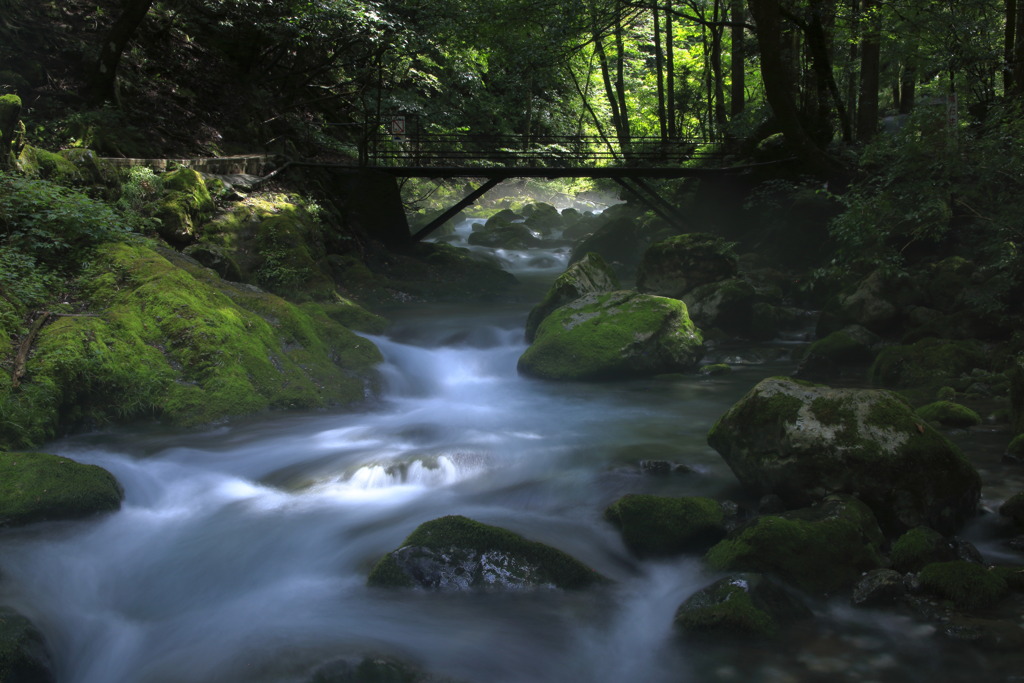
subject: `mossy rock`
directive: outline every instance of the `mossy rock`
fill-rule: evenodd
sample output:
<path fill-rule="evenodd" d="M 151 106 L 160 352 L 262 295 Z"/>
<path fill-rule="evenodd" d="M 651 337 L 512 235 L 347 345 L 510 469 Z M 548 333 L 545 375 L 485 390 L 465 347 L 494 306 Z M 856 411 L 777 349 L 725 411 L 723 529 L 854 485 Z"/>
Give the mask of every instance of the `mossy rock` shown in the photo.
<path fill-rule="evenodd" d="M 711 377 L 725 375 L 731 373 L 732 369 L 730 365 L 723 363 L 717 363 L 701 366 L 698 371 L 698 374 Z"/>
<path fill-rule="evenodd" d="M 921 407 L 916 410 L 917 414 L 923 419 L 946 427 L 965 428 L 976 426 L 982 424 L 982 419 L 978 413 L 967 407 L 951 401 L 937 401 Z"/>
<path fill-rule="evenodd" d="M 589 294 L 555 310 L 540 324 L 534 342 L 518 360 L 519 372 L 534 377 L 559 380 L 607 380 L 692 370 L 703 354 L 703 340 L 700 330 L 690 321 L 685 304 L 678 300 L 641 294 L 623 290 L 614 292 Z"/>
<path fill-rule="evenodd" d="M 951 601 L 960 609 L 972 610 L 990 607 L 1005 597 L 1009 589 L 1005 581 L 999 574 L 982 565 L 962 560 L 934 563 L 924 567 L 917 576 L 923 589 Z"/>
<path fill-rule="evenodd" d="M 868 363 L 874 358 L 874 346 L 880 342 L 879 337 L 862 326 L 853 325 L 831 333 L 827 336 L 812 343 L 806 352 L 806 356 L 818 356 L 840 365 Z"/>
<path fill-rule="evenodd" d="M 711 498 L 691 497 L 668 497 L 638 494 L 629 494 L 616 501 L 605 510 L 604 517 L 619 529 L 627 547 L 638 556 L 666 556 L 705 549 L 725 536 L 725 518 L 721 506 Z"/>
<path fill-rule="evenodd" d="M 213 214 L 214 204 L 202 176 L 194 170 L 184 167 L 162 175 L 161 180 L 164 194 L 158 201 L 158 205 L 154 213 L 161 223 L 159 230 L 161 237 L 171 244 L 180 247 L 191 243 L 198 239 L 198 227 Z"/>
<path fill-rule="evenodd" d="M 44 453 L 0 452 L 0 526 L 19 526 L 36 522 L 79 518 L 119 510 L 124 491 L 113 475 L 98 466 L 81 464 L 69 459 Z"/>
<path fill-rule="evenodd" d="M 17 95 L 11 94 L 0 95 L 0 170 L 12 168 L 18 155 L 14 152 L 14 141 L 16 136 L 22 108 L 22 101 Z"/>
<path fill-rule="evenodd" d="M 389 325 L 388 319 L 371 312 L 354 302 L 341 296 L 336 296 L 333 301 L 321 302 L 314 304 L 304 304 L 303 307 L 309 309 L 318 309 L 329 318 L 351 330 L 376 335 L 383 334 Z"/>
<path fill-rule="evenodd" d="M 950 534 L 977 513 L 981 484 L 980 477 L 958 447 L 920 418 L 905 401 L 892 392 L 860 389 L 836 389 L 782 377 L 764 379 L 718 420 L 709 433 L 707 442 L 720 453 L 742 484 L 757 495 L 778 494 L 791 508 L 806 505 L 828 493 L 852 493 L 870 506 L 885 530 L 893 535 L 922 524 Z"/>
<path fill-rule="evenodd" d="M 927 338 L 910 345 L 901 345 L 886 347 L 880 351 L 869 371 L 870 380 L 874 385 L 890 388 L 927 388 L 931 396 L 940 387 L 954 383 L 960 376 L 976 368 L 989 369 L 991 362 L 991 356 L 980 343 L 973 341 L 959 341 L 931 338 Z"/>
<path fill-rule="evenodd" d="M 620 289 L 619 281 L 614 272 L 599 254 L 589 253 L 585 257 L 569 266 L 566 271 L 557 277 L 541 301 L 529 313 L 526 325 L 526 340 L 531 342 L 535 339 L 537 328 L 550 313 L 560 307 L 578 299 L 586 294 L 608 292 Z"/>
<path fill-rule="evenodd" d="M 541 240 L 533 234 L 530 228 L 523 224 L 515 223 L 516 224 L 500 225 L 481 231 L 473 231 L 467 240 L 470 245 L 487 247 L 495 249 L 524 250 L 541 245 Z"/>
<path fill-rule="evenodd" d="M 319 667 L 308 683 L 456 683 L 448 679 L 442 679 L 426 673 L 407 663 L 378 657 L 366 657 L 357 662 L 344 660 L 335 661 Z"/>
<path fill-rule="evenodd" d="M 1009 519 L 1018 527 L 1024 527 L 1024 492 L 1019 492 L 1002 503 L 999 509 L 1000 515 Z"/>
<path fill-rule="evenodd" d="M 787 590 L 767 577 L 756 573 L 741 573 L 724 578 L 700 590 L 679 606 L 674 619 L 674 627 L 687 638 L 722 640 L 727 639 L 761 638 L 774 636 L 782 625 L 813 616 L 811 611 Z"/>
<path fill-rule="evenodd" d="M 521 210 L 522 215 L 525 216 L 525 223 L 531 229 L 543 235 L 549 235 L 563 225 L 563 217 L 553 205 L 543 202 L 535 202 L 523 206 Z"/>
<path fill-rule="evenodd" d="M 738 260 L 731 243 L 718 236 L 704 233 L 691 233 L 672 237 L 652 245 L 645 252 L 637 270 L 637 289 L 642 292 L 681 299 L 698 287 L 734 278 L 738 272 Z"/>
<path fill-rule="evenodd" d="M 38 148 L 26 145 L 21 152 L 18 158 L 18 165 L 23 175 L 49 180 L 62 185 L 71 185 L 80 184 L 85 178 L 77 165 L 59 154 Z"/>
<path fill-rule="evenodd" d="M 954 553 L 945 537 L 929 527 L 920 526 L 909 530 L 899 537 L 892 545 L 890 551 L 890 559 L 893 569 L 902 572 L 917 572 L 927 564 L 954 559 Z"/>
<path fill-rule="evenodd" d="M 853 585 L 862 572 L 880 567 L 885 563 L 880 551 L 883 536 L 870 509 L 855 498 L 848 496 L 829 496 L 817 507 L 759 517 L 752 523 L 711 548 L 704 557 L 708 566 L 717 571 L 749 571 L 775 574 L 790 583 L 811 593 L 827 594 Z"/>
<path fill-rule="evenodd" d="M 183 426 L 204 424 L 234 416 L 254 414 L 269 409 L 344 407 L 362 403 L 377 390 L 376 365 L 383 360 L 375 345 L 331 320 L 321 308 L 302 309 L 268 293 L 227 282 L 169 249 L 162 255 L 140 244 L 108 243 L 98 248 L 91 263 L 76 284 L 93 313 L 77 317 L 62 317 L 42 328 L 26 367 L 26 378 L 18 389 L 0 388 L 0 403 L 6 416 L 6 427 L 0 431 L 0 444 L 22 448 L 35 445 L 74 428 L 153 416 Z"/>
<path fill-rule="evenodd" d="M 462 516 L 447 516 L 420 525 L 403 543 L 401 547 L 385 555 L 375 566 L 368 576 L 368 585 L 383 587 L 416 587 L 442 591 L 483 590 L 527 590 L 541 588 L 580 589 L 607 581 L 601 575 L 560 550 L 525 538 L 502 528 L 483 524 Z"/>
<path fill-rule="evenodd" d="M 752 338 L 758 336 L 753 329 L 753 315 L 756 293 L 752 285 L 740 278 L 733 278 L 699 286 L 680 297 L 687 305 L 691 318 L 703 329 L 717 328 L 731 335 Z"/>
<path fill-rule="evenodd" d="M 7 683 L 52 683 L 57 681 L 52 669 L 51 658 L 42 635 L 34 625 L 25 617 L 7 608 L 0 608 L 0 681 Z"/>

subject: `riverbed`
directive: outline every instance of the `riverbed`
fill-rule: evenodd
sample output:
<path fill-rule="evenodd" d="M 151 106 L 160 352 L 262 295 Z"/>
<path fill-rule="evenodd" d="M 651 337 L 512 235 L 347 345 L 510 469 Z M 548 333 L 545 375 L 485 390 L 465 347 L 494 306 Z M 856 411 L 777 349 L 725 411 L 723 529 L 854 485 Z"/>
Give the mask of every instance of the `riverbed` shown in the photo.
<path fill-rule="evenodd" d="M 611 383 L 561 384 L 519 377 L 516 370 L 529 303 L 486 305 L 411 305 L 390 313 L 393 324 L 386 336 L 371 337 L 384 354 L 384 398 L 359 413 L 279 414 L 190 432 L 148 426 L 75 436 L 41 449 L 107 468 L 121 481 L 127 497 L 120 512 L 85 521 L 41 524 L 3 534 L 0 540 L 1 598 L 37 623 L 53 653 L 59 683 L 305 683 L 332 660 L 389 657 L 465 683 L 669 681 L 986 681 L 990 658 L 942 644 L 928 625 L 878 611 L 850 609 L 843 599 L 810 602 L 817 615 L 813 625 L 777 644 L 681 643 L 671 627 L 679 603 L 716 578 L 693 556 L 660 561 L 637 561 L 602 515 L 606 506 L 626 493 L 709 496 L 751 506 L 721 458 L 706 443 L 706 432 L 721 414 L 764 376 L 792 373 L 799 335 L 762 344 L 714 348 L 707 361 L 729 363 L 732 372 L 707 378 L 698 374 Z M 457 595 L 367 588 L 369 567 L 423 522 L 451 513 L 498 525 L 566 551 L 613 580 L 609 586 L 588 591 Z M 527 253 L 494 252 L 537 298 L 567 263 L 568 247 L 556 246 Z M 681 466 L 671 475 L 654 476 L 640 465 L 652 459 Z M 1005 479 L 991 447 L 984 454 L 987 481 Z"/>

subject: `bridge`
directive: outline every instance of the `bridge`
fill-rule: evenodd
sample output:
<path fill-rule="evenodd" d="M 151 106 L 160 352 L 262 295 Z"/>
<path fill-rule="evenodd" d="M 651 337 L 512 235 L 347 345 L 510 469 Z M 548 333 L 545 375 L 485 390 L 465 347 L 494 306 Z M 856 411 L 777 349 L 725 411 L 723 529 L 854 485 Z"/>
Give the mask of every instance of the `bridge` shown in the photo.
<path fill-rule="evenodd" d="M 661 217 L 671 222 L 682 223 L 687 219 L 647 183 L 646 179 L 692 177 L 738 172 L 739 168 L 721 166 L 725 156 L 725 144 L 694 138 L 635 137 L 623 142 L 597 136 L 510 135 L 406 134 L 404 128 L 389 134 L 382 133 L 369 137 L 361 154 L 360 165 L 398 177 L 451 178 L 484 179 L 483 184 L 411 236 L 417 241 L 426 237 L 501 182 L 513 178 L 609 178 L 648 205 Z"/>

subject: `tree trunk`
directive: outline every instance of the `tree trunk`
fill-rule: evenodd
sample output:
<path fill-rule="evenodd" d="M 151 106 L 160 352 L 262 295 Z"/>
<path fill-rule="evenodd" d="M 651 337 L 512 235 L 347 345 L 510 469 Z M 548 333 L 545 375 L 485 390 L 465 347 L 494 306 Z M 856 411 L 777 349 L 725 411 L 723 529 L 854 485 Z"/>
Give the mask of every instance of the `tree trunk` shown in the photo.
<path fill-rule="evenodd" d="M 1014 90 L 1014 56 L 1017 16 L 1017 0 L 1004 0 L 1004 16 L 1005 20 L 1004 33 L 1004 60 L 1003 77 L 1004 93 L 1009 94 Z"/>
<path fill-rule="evenodd" d="M 621 1 L 618 5 L 617 19 L 614 33 L 616 49 L 616 71 L 615 90 L 618 102 L 621 125 L 620 134 L 620 143 L 623 147 L 623 153 L 628 156 L 631 134 L 625 84 L 625 51 L 623 35 L 624 31 L 622 24 L 622 6 Z"/>
<path fill-rule="evenodd" d="M 1024 2 L 1016 2 L 1014 8 L 1015 12 L 1014 25 L 1014 38 L 1012 58 L 1012 80 L 1013 86 L 1012 95 L 1019 98 L 1024 96 Z"/>
<path fill-rule="evenodd" d="M 745 55 L 744 29 L 741 24 L 744 18 L 743 0 L 731 0 L 730 17 L 733 23 L 731 29 L 732 52 L 731 67 L 730 114 L 735 118 L 745 110 Z"/>
<path fill-rule="evenodd" d="M 666 9 L 665 29 L 666 33 L 666 52 L 667 68 L 666 91 L 668 122 L 668 134 L 670 139 L 675 139 L 678 135 L 676 111 L 675 80 L 675 67 L 674 44 L 671 0 L 669 0 Z"/>
<path fill-rule="evenodd" d="M 722 63 L 722 37 L 725 29 L 720 25 L 723 12 L 720 0 L 715 0 L 713 12 L 713 24 L 711 30 L 712 37 L 711 46 L 711 66 L 713 82 L 714 110 L 714 117 L 718 134 L 723 135 L 728 122 L 724 91 L 724 75 Z"/>
<path fill-rule="evenodd" d="M 766 97 L 789 148 L 810 171 L 828 178 L 845 175 L 842 166 L 818 147 L 807 133 L 800 120 L 799 112 L 793 97 L 794 81 L 781 42 L 783 35 L 778 0 L 749 0 L 749 10 L 757 25 L 756 34 L 761 60 L 761 73 Z"/>
<path fill-rule="evenodd" d="M 818 87 L 827 91 L 835 106 L 840 122 L 842 139 L 846 142 L 852 142 L 852 131 L 849 115 L 835 78 L 830 57 L 829 40 L 822 19 L 823 13 L 834 13 L 835 7 L 822 7 L 816 2 L 811 5 L 811 17 L 806 30 L 806 38 L 812 61 L 812 65 L 817 75 Z M 824 103 L 827 98 L 823 91 L 819 95 L 823 109 L 818 115 L 827 118 L 828 110 Z"/>
<path fill-rule="evenodd" d="M 668 123 L 666 113 L 664 67 L 664 55 L 662 47 L 660 13 L 658 2 L 654 0 L 652 7 L 654 38 L 655 66 L 657 91 L 657 101 L 660 136 L 663 143 L 668 139 Z"/>
<path fill-rule="evenodd" d="M 115 22 L 101 45 L 98 59 L 90 75 L 86 93 L 88 101 L 94 105 L 118 101 L 117 70 L 124 51 L 155 0 L 124 0 L 122 13 Z"/>
<path fill-rule="evenodd" d="M 880 29 L 879 0 L 865 0 L 863 5 L 868 27 L 861 41 L 861 65 L 858 116 L 857 123 L 857 138 L 861 141 L 868 141 L 877 133 L 879 116 L 880 58 Z"/>

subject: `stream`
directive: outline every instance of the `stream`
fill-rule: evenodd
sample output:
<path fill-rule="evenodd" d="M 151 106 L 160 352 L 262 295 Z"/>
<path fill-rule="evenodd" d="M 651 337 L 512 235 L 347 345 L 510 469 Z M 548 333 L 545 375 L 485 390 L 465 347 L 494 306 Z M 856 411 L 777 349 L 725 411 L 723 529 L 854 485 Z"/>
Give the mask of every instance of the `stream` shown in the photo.
<path fill-rule="evenodd" d="M 39 626 L 53 654 L 59 683 L 307 683 L 324 663 L 369 655 L 395 658 L 465 683 L 669 681 L 975 681 L 980 659 L 939 644 L 928 626 L 881 612 L 851 609 L 841 601 L 812 603 L 818 618 L 799 642 L 732 648 L 680 643 L 671 630 L 674 611 L 689 595 L 718 578 L 702 569 L 698 556 L 658 561 L 636 561 L 601 512 L 626 492 L 707 496 L 744 501 L 732 474 L 704 439 L 713 422 L 762 377 L 792 372 L 791 341 L 714 350 L 708 360 L 730 362 L 731 374 L 588 384 L 550 383 L 517 376 L 516 361 L 526 347 L 522 329 L 530 305 L 419 305 L 395 312 L 388 336 L 370 337 L 384 353 L 385 398 L 362 413 L 279 414 L 196 432 L 146 426 L 75 436 L 40 449 L 109 469 L 124 486 L 126 497 L 120 512 L 80 522 L 36 524 L 0 536 L 0 597 Z M 424 522 L 451 513 L 500 526 L 566 551 L 613 580 L 610 586 L 586 591 L 455 595 L 367 588 L 364 580 L 373 563 Z M 566 246 L 523 253 L 495 253 L 537 298 L 569 260 Z M 688 472 L 655 477 L 638 466 L 646 458 L 688 465 Z"/>

